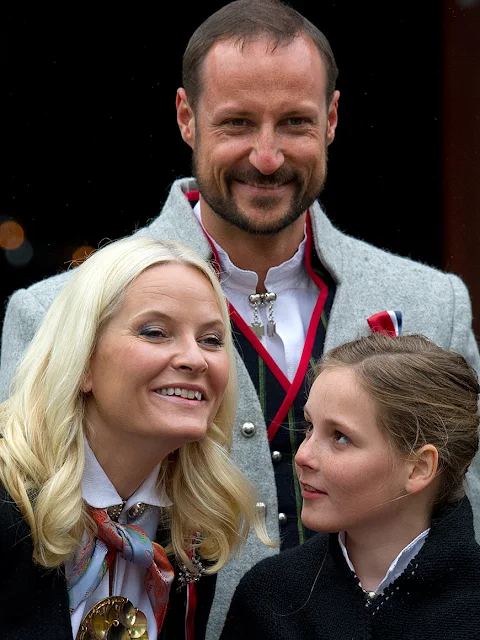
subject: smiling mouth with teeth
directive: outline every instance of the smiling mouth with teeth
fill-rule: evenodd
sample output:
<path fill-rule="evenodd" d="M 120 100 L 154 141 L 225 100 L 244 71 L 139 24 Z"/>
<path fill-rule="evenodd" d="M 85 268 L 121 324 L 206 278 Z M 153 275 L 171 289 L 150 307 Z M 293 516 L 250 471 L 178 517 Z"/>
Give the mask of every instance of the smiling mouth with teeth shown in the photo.
<path fill-rule="evenodd" d="M 192 400 L 202 400 L 202 395 L 199 391 L 188 389 L 181 388 L 167 387 L 156 391 L 157 394 L 164 396 L 171 396 L 173 395 Z"/>

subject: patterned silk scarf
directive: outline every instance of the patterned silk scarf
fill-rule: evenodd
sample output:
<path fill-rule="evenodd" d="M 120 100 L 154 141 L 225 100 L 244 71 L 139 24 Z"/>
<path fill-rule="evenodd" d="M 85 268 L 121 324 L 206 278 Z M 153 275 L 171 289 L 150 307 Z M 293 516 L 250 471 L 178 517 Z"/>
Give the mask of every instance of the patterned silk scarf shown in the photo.
<path fill-rule="evenodd" d="M 105 509 L 89 507 L 90 511 L 98 526 L 97 537 L 89 541 L 81 551 L 77 562 L 75 571 L 69 578 L 68 589 L 71 611 L 75 610 L 80 603 L 88 598 L 96 589 L 112 565 L 117 552 L 126 560 L 145 568 L 145 588 L 152 605 L 159 634 L 163 623 L 169 599 L 169 594 L 174 572 L 163 547 L 159 544 L 151 541 L 143 529 L 135 524 L 120 524 L 112 520 Z"/>

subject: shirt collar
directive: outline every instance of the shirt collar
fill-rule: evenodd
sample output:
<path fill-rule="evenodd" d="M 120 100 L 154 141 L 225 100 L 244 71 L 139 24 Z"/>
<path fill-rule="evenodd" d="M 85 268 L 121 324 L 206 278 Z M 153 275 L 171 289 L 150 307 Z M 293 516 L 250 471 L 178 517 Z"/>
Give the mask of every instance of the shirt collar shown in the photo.
<path fill-rule="evenodd" d="M 197 202 L 193 209 L 193 212 L 206 235 L 214 246 L 216 250 L 220 264 L 220 280 L 222 285 L 234 290 L 250 293 L 256 291 L 258 280 L 257 274 L 249 270 L 242 270 L 232 263 L 227 253 L 208 233 L 203 224 L 201 215 L 200 202 Z M 304 264 L 306 240 L 306 232 L 294 256 L 280 265 L 270 268 L 265 279 L 265 287 L 270 291 L 279 292 L 299 285 L 307 275 Z"/>
<path fill-rule="evenodd" d="M 429 528 L 421 533 L 400 552 L 391 564 L 384 577 L 375 590 L 377 594 L 382 593 L 384 589 L 395 581 L 403 572 L 413 558 L 417 555 L 424 543 L 430 530 Z M 355 573 L 355 569 L 349 558 L 345 543 L 345 532 L 340 532 L 338 535 L 339 544 L 345 559 L 350 569 Z"/>
<path fill-rule="evenodd" d="M 82 480 L 82 495 L 87 504 L 95 508 L 105 508 L 123 503 L 123 500 L 99 463 L 85 437 L 85 465 Z M 136 503 L 141 502 L 154 506 L 163 507 L 173 505 L 163 490 L 157 487 L 157 481 L 161 463 L 158 463 L 149 475 L 131 496 L 125 501 L 125 508 L 128 509 Z"/>

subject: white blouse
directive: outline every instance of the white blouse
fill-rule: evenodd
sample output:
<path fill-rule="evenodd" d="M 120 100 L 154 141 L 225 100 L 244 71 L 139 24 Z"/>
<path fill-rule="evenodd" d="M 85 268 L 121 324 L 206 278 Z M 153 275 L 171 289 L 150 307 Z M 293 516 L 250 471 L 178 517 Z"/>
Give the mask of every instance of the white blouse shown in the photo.
<path fill-rule="evenodd" d="M 152 607 L 144 586 L 145 569 L 117 556 L 114 574 L 113 594 L 109 594 L 109 579 L 108 571 L 100 584 L 87 600 L 81 602 L 71 615 L 72 631 L 75 638 L 83 618 L 94 605 L 110 595 L 127 597 L 133 605 L 145 613 L 148 623 L 147 633 L 151 640 L 157 640 L 157 629 Z M 100 465 L 85 439 L 85 466 L 82 483 L 82 496 L 88 504 L 96 508 L 106 508 L 124 503 L 122 499 Z M 142 516 L 142 527 L 153 541 L 159 522 L 161 508 L 172 504 L 166 495 L 157 490 L 156 483 L 160 467 L 160 462 L 140 486 L 125 503 L 118 519 L 119 523 L 127 523 L 127 511 L 139 501 L 150 505 Z M 65 564 L 67 580 L 75 562 L 74 558 Z M 135 519 L 129 518 L 128 522 L 135 523 Z"/>

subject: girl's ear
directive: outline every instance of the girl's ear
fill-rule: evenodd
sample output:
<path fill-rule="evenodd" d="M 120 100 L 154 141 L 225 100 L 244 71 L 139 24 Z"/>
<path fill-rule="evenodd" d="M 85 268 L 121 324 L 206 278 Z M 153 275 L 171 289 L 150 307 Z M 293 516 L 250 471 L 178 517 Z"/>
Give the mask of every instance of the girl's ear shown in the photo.
<path fill-rule="evenodd" d="M 419 493 L 429 485 L 436 477 L 438 465 L 438 452 L 435 446 L 430 444 L 426 444 L 416 451 L 410 459 L 407 465 L 408 475 L 405 485 L 405 489 L 408 494 L 415 494 Z"/>

